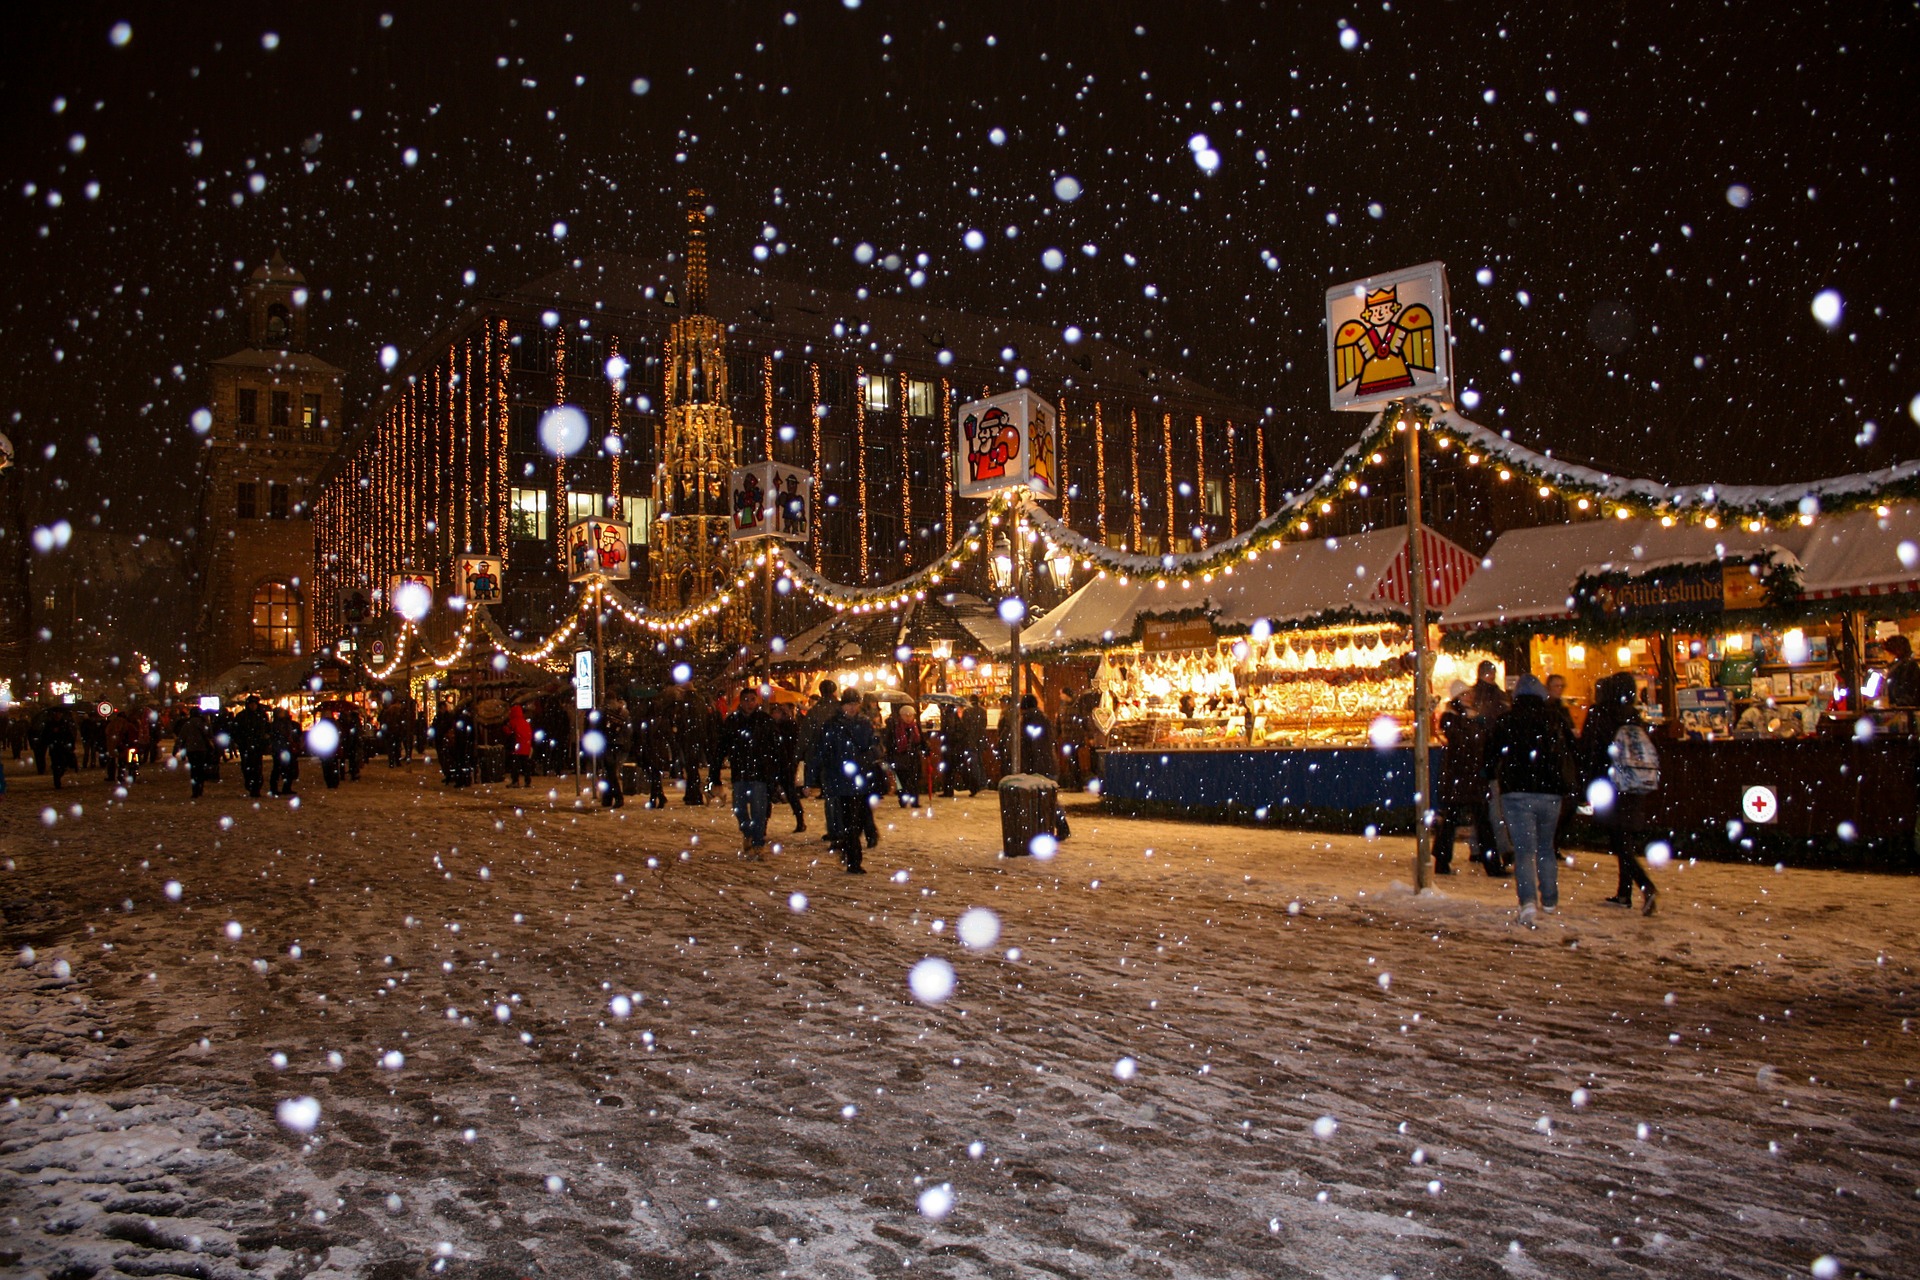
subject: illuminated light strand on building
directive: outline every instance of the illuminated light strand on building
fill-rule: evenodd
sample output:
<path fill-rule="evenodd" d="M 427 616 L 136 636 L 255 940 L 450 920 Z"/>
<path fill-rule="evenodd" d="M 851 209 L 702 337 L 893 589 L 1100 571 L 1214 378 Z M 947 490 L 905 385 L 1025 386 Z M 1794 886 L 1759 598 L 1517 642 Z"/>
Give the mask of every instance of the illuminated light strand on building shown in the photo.
<path fill-rule="evenodd" d="M 511 544 L 511 479 L 509 471 L 510 435 L 509 381 L 511 353 L 507 320 L 503 317 L 494 320 L 496 370 L 494 388 L 496 448 L 495 466 L 499 497 L 495 512 L 497 535 L 496 552 L 505 569 L 510 554 Z"/>
<path fill-rule="evenodd" d="M 1141 527 L 1142 495 L 1140 489 L 1139 456 L 1139 427 L 1137 410 L 1129 410 L 1131 487 L 1129 494 L 1131 514 L 1131 530 L 1130 549 L 1137 553 L 1141 545 Z"/>
<path fill-rule="evenodd" d="M 1173 457 L 1174 443 L 1171 412 L 1162 412 L 1164 490 L 1167 509 L 1165 525 L 1166 529 L 1166 551 L 1172 551 L 1175 547 L 1177 520 Z"/>
<path fill-rule="evenodd" d="M 762 357 L 762 382 L 763 426 L 765 457 L 770 460 L 774 457 L 775 428 L 774 391 L 774 361 L 770 353 Z"/>
<path fill-rule="evenodd" d="M 554 469 L 552 526 L 553 530 L 553 549 L 556 566 L 564 573 L 566 569 L 565 527 L 569 517 L 568 504 L 568 483 L 565 456 L 556 455 Z M 566 331 L 564 327 L 556 327 L 554 350 L 554 407 L 565 405 L 567 388 L 566 371 Z"/>
<path fill-rule="evenodd" d="M 1261 519 L 1264 519 L 1268 512 L 1267 456 L 1264 442 L 1265 438 L 1264 419 L 1256 424 L 1256 446 L 1258 469 L 1258 499 Z"/>
<path fill-rule="evenodd" d="M 1055 467 L 1056 483 L 1062 519 L 1070 521 L 1073 486 L 1070 482 L 1069 459 L 1069 409 L 1067 397 L 1061 394 L 1058 408 Z"/>
<path fill-rule="evenodd" d="M 902 553 L 904 566 L 911 568 L 914 562 L 913 550 L 914 540 L 912 494 L 912 449 L 909 414 L 909 377 L 904 371 L 897 375 L 898 412 L 900 433 L 900 466 Z"/>
<path fill-rule="evenodd" d="M 955 480 L 953 447 L 951 383 L 943 377 L 940 382 L 940 425 L 939 432 L 942 442 L 943 537 L 946 550 L 951 551 L 955 544 L 954 513 Z"/>
<path fill-rule="evenodd" d="M 857 527 L 858 571 L 860 579 L 864 584 L 869 574 L 869 542 L 868 475 L 866 451 L 867 405 L 867 378 L 863 368 L 856 366 L 855 389 L 855 446 L 857 485 Z"/>
<path fill-rule="evenodd" d="M 1238 530 L 1239 522 L 1237 444 L 1236 428 L 1230 418 L 1226 424 L 1228 486 L 1228 531 L 1230 535 Z"/>
<path fill-rule="evenodd" d="M 621 415 L 625 386 L 624 378 L 611 379 L 609 403 L 609 436 L 615 447 L 610 460 L 610 492 L 611 514 L 615 520 L 625 520 L 622 479 L 625 448 L 621 425 Z M 620 335 L 616 333 L 609 337 L 609 365 L 619 360 Z"/>
<path fill-rule="evenodd" d="M 822 468 L 822 430 L 821 375 L 819 363 L 809 362 L 810 398 L 809 414 L 811 470 L 815 478 L 816 492 L 826 484 Z M 818 559 L 821 553 L 824 535 L 823 521 L 817 509 L 812 520 L 811 541 L 814 560 Z"/>
<path fill-rule="evenodd" d="M 1205 436 L 1203 415 L 1196 414 L 1194 419 L 1196 450 L 1196 516 L 1195 525 L 1199 547 L 1205 548 L 1207 544 L 1207 499 L 1205 473 Z"/>
<path fill-rule="evenodd" d="M 456 545 L 464 554 L 474 552 L 472 529 L 474 509 L 471 479 L 476 470 L 476 433 L 474 429 L 471 368 L 471 341 L 463 340 L 459 350 L 458 398 L 461 464 L 458 468 L 456 482 L 461 490 L 456 505 L 459 527 L 456 533 Z"/>
<path fill-rule="evenodd" d="M 1102 404 L 1096 399 L 1094 406 L 1094 426 L 1097 492 L 1097 522 L 1098 540 L 1104 544 L 1108 535 L 1107 467 Z"/>

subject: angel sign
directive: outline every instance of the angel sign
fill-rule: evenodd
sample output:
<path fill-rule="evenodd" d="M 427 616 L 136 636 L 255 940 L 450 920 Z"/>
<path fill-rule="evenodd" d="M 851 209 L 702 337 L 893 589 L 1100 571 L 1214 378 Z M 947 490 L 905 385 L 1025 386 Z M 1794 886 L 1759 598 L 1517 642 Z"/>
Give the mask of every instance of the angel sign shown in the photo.
<path fill-rule="evenodd" d="M 1332 405 L 1337 409 L 1368 409 L 1391 399 L 1446 390 L 1450 380 L 1446 326 L 1446 284 L 1443 264 L 1433 264 L 1341 286 L 1327 292 Z"/>

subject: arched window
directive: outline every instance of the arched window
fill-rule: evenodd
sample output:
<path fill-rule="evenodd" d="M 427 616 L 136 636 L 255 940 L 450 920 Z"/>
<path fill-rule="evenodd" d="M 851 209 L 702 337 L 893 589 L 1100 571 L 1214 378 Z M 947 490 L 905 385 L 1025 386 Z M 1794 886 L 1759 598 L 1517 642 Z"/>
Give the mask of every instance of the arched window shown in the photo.
<path fill-rule="evenodd" d="M 299 590 L 283 582 L 269 581 L 256 586 L 252 603 L 252 649 L 257 653 L 298 655 L 301 651 L 304 628 L 304 610 Z"/>
<path fill-rule="evenodd" d="M 289 337 L 291 325 L 291 317 L 286 307 L 277 303 L 268 308 L 265 327 L 265 338 L 268 342 L 277 343 L 286 341 Z"/>

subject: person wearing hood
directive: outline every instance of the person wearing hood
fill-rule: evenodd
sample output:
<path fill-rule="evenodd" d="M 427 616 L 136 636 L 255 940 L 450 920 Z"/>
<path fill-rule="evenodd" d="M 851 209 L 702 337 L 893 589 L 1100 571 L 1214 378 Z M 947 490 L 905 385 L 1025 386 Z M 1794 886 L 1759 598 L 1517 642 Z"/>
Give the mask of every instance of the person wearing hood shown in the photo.
<path fill-rule="evenodd" d="M 1573 747 L 1559 718 L 1548 708 L 1546 688 L 1534 675 L 1522 675 L 1514 688 L 1512 706 L 1494 723 L 1488 742 L 1484 775 L 1500 787 L 1502 814 L 1512 837 L 1520 922 L 1533 928 L 1539 910 L 1555 911 L 1558 901 L 1555 832 L 1563 797 L 1577 788 Z"/>
<path fill-rule="evenodd" d="M 533 728 L 521 706 L 516 703 L 509 707 L 504 727 L 507 744 L 507 765 L 508 783 L 510 787 L 518 785 L 532 787 L 532 771 Z"/>
<path fill-rule="evenodd" d="M 1457 836 L 1463 825 L 1467 829 L 1472 859 L 1481 863 L 1489 876 L 1502 875 L 1502 861 L 1492 842 L 1487 816 L 1488 786 L 1485 774 L 1485 759 L 1490 722 L 1474 714 L 1468 703 L 1469 686 L 1456 679 L 1449 688 L 1449 699 L 1438 720 L 1445 746 L 1438 783 L 1435 787 L 1437 818 L 1433 843 L 1435 872 L 1442 875 L 1453 874 L 1452 860 Z"/>

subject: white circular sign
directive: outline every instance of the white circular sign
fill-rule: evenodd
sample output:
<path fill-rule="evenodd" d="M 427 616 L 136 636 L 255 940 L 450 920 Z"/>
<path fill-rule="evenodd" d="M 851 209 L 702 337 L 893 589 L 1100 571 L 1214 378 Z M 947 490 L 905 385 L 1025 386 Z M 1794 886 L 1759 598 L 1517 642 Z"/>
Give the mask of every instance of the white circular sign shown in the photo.
<path fill-rule="evenodd" d="M 1742 798 L 1742 811 L 1748 821 L 1758 824 L 1772 823 L 1776 820 L 1778 812 L 1777 796 L 1771 787 L 1756 785 L 1745 788 Z"/>

